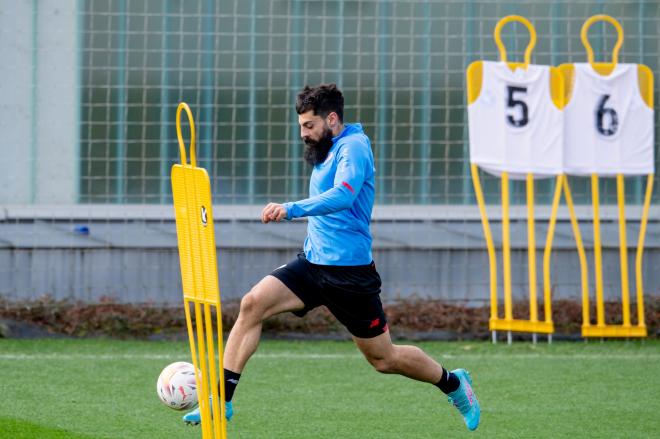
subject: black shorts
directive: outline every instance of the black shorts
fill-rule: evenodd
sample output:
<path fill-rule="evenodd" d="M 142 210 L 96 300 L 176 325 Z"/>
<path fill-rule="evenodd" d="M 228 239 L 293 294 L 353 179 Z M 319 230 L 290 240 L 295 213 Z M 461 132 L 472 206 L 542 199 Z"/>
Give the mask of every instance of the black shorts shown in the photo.
<path fill-rule="evenodd" d="M 305 308 L 293 313 L 301 318 L 309 311 L 324 304 L 330 311 L 348 330 L 353 335 L 360 338 L 373 338 L 387 331 L 387 322 L 379 296 L 381 284 L 381 280 L 373 262 L 369 265 L 353 266 L 330 266 L 314 264 L 308 261 L 303 253 L 299 253 L 296 259 L 272 272 L 271 275 L 277 278 L 281 281 L 303 301 Z"/>

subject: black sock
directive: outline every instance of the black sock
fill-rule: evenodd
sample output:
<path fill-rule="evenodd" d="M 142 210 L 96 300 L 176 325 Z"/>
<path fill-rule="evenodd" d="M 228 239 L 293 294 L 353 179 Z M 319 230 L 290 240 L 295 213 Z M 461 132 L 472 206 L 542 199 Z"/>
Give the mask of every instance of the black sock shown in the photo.
<path fill-rule="evenodd" d="M 443 368 L 442 376 L 439 382 L 434 385 L 439 388 L 443 393 L 448 394 L 456 390 L 460 387 L 460 381 L 458 377 L 447 370 Z"/>
<path fill-rule="evenodd" d="M 232 400 L 234 392 L 239 381 L 241 374 L 231 371 L 227 369 L 224 369 L 225 393 L 225 401 L 228 402 Z"/>

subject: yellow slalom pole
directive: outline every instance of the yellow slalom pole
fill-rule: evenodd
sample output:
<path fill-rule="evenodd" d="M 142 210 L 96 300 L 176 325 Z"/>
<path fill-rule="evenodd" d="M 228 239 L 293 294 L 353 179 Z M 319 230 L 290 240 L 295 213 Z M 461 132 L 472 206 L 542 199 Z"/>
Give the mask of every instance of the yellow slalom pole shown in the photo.
<path fill-rule="evenodd" d="M 599 180 L 597 174 L 592 174 L 591 177 L 592 197 L 593 211 L 593 223 L 594 245 L 595 277 L 596 286 L 597 326 L 601 327 L 605 327 L 603 287 L 602 270 L 601 237 L 600 230 L 599 207 Z"/>
<path fill-rule="evenodd" d="M 212 200 L 209 177 L 205 169 L 196 167 L 196 157 L 194 143 L 195 138 L 194 121 L 190 109 L 184 102 L 177 107 L 176 125 L 181 157 L 181 164 L 172 166 L 172 189 L 175 212 L 185 313 L 192 359 L 196 372 L 198 400 L 202 423 L 202 438 L 207 439 L 226 439 L 226 421 L 224 411 L 224 386 L 222 368 L 222 332 L 220 298 L 217 275 L 216 252 L 212 210 Z M 180 118 L 184 109 L 188 117 L 190 128 L 190 164 L 187 163 L 185 147 L 181 132 Z M 216 359 L 215 348 L 216 344 L 212 313 L 213 305 L 217 310 L 217 343 L 220 360 Z"/>
<path fill-rule="evenodd" d="M 643 286 L 642 263 L 644 244 L 650 204 L 653 190 L 654 178 L 654 174 L 649 174 L 647 181 L 647 187 L 641 221 L 638 242 L 636 258 L 636 279 L 638 326 L 645 327 L 644 303 L 643 298 Z"/>
<path fill-rule="evenodd" d="M 194 119 L 192 115 L 192 112 L 187 104 L 182 102 L 177 108 L 176 115 L 176 127 L 177 137 L 179 145 L 181 157 L 181 164 L 186 166 L 186 158 L 185 145 L 183 140 L 180 119 L 181 111 L 184 110 L 187 114 L 189 122 L 190 136 L 190 164 L 193 168 L 196 167 L 195 138 L 195 130 Z"/>
<path fill-rule="evenodd" d="M 209 404 L 209 384 L 208 379 L 203 379 L 208 377 L 207 359 L 204 354 L 207 353 L 204 332 L 202 308 L 201 303 L 196 301 L 194 303 L 197 334 L 198 350 L 200 354 L 200 361 L 199 363 L 202 375 L 201 385 L 198 389 L 198 398 L 202 422 L 201 423 L 204 438 L 212 438 L 211 416 Z"/>
<path fill-rule="evenodd" d="M 544 296 L 544 317 L 546 323 L 552 323 L 551 297 L 550 261 L 552 252 L 552 247 L 558 209 L 564 180 L 564 175 L 557 175 L 556 186 L 552 204 L 551 214 L 546 239 L 543 261 Z"/>
<path fill-rule="evenodd" d="M 528 242 L 528 261 L 529 283 L 530 317 L 530 321 L 534 323 L 538 322 L 537 287 L 536 256 L 535 229 L 534 204 L 534 183 L 533 174 L 528 173 L 526 177 L 527 210 L 528 214 L 527 222 Z"/>
<path fill-rule="evenodd" d="M 619 239 L 620 261 L 622 296 L 623 322 L 623 327 L 630 327 L 630 314 L 629 291 L 628 260 L 627 248 L 626 229 L 625 204 L 625 199 L 624 176 L 618 173 L 616 177 L 617 185 L 617 197 L 619 216 Z"/>
<path fill-rule="evenodd" d="M 572 229 L 574 234 L 580 265 L 581 279 L 582 301 L 583 327 L 590 326 L 590 311 L 588 283 L 588 271 L 586 254 L 575 212 L 572 196 L 567 176 L 563 176 L 563 184 L 564 194 L 569 211 Z"/>
<path fill-rule="evenodd" d="M 496 261 L 496 255 L 491 231 L 485 207 L 483 192 L 480 182 L 478 172 L 478 168 L 476 164 L 471 164 L 471 173 L 476 196 L 487 246 L 489 261 L 490 289 L 490 301 L 491 309 L 490 318 L 491 322 L 498 319 L 497 286 Z"/>
<path fill-rule="evenodd" d="M 193 324 L 190 311 L 190 301 L 184 298 L 184 309 L 188 332 L 189 343 L 190 347 L 192 360 L 196 375 L 196 379 L 198 388 L 201 387 L 199 372 L 200 371 L 198 363 L 198 360 L 194 335 Z"/>
<path fill-rule="evenodd" d="M 503 247 L 503 265 L 504 295 L 505 320 L 509 322 L 513 321 L 512 306 L 511 266 L 510 255 L 509 201 L 509 181 L 507 172 L 502 172 L 501 178 L 502 206 L 502 225 Z"/>
<path fill-rule="evenodd" d="M 225 400 L 224 367 L 223 355 L 224 357 L 223 343 L 222 315 L 221 305 L 219 301 L 216 310 L 216 322 L 218 346 L 218 365 L 220 373 L 219 386 L 220 397 L 219 399 L 222 413 L 221 420 L 223 424 L 222 431 L 222 438 L 226 439 L 226 429 L 225 406 L 224 402 Z"/>
<path fill-rule="evenodd" d="M 217 389 L 218 377 L 216 366 L 215 352 L 214 333 L 211 315 L 211 308 L 209 304 L 205 302 L 204 307 L 205 326 L 207 349 L 207 356 L 209 365 L 210 377 L 211 412 L 213 415 L 213 429 L 215 434 L 214 438 L 220 438 L 222 430 L 221 425 L 224 414 L 220 408 L 221 405 Z"/>

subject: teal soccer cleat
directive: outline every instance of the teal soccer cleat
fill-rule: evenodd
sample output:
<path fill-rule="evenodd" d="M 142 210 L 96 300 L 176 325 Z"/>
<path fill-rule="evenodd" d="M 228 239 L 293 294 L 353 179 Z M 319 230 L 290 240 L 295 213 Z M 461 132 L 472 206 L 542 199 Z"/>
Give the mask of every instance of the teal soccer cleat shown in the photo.
<path fill-rule="evenodd" d="M 460 381 L 460 385 L 458 389 L 448 395 L 448 401 L 454 405 L 460 412 L 468 429 L 472 431 L 477 429 L 480 421 L 480 406 L 476 396 L 471 388 L 472 380 L 468 372 L 463 369 L 457 369 L 450 372 L 457 376 Z"/>
<path fill-rule="evenodd" d="M 199 407 L 187 413 L 183 416 L 183 420 L 186 424 L 193 425 L 198 425 L 201 421 L 201 416 L 200 409 Z M 231 401 L 225 403 L 225 416 L 228 422 L 233 416 L 233 405 Z"/>

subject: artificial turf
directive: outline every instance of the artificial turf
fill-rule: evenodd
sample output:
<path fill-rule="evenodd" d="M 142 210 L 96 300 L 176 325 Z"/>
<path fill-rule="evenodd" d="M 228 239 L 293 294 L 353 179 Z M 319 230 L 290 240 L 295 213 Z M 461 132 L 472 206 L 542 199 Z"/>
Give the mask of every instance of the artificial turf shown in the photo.
<path fill-rule="evenodd" d="M 449 368 L 464 367 L 472 373 L 476 393 L 483 407 L 480 428 L 469 436 L 490 438 L 539 437 L 555 438 L 564 437 L 660 437 L 660 342 L 651 340 L 624 342 L 563 342 L 554 344 L 518 342 L 511 346 L 481 342 L 428 342 L 417 344 Z M 244 371 L 234 399 L 235 415 L 228 428 L 228 438 L 437 438 L 466 437 L 467 432 L 457 412 L 436 387 L 399 377 L 375 373 L 350 342 L 313 341 L 264 341 Z M 190 359 L 187 344 L 180 342 L 119 341 L 103 339 L 67 340 L 0 340 L 0 438 L 201 438 L 200 428 L 182 425 L 181 414 L 160 404 L 154 387 L 160 370 L 170 362 Z"/>

